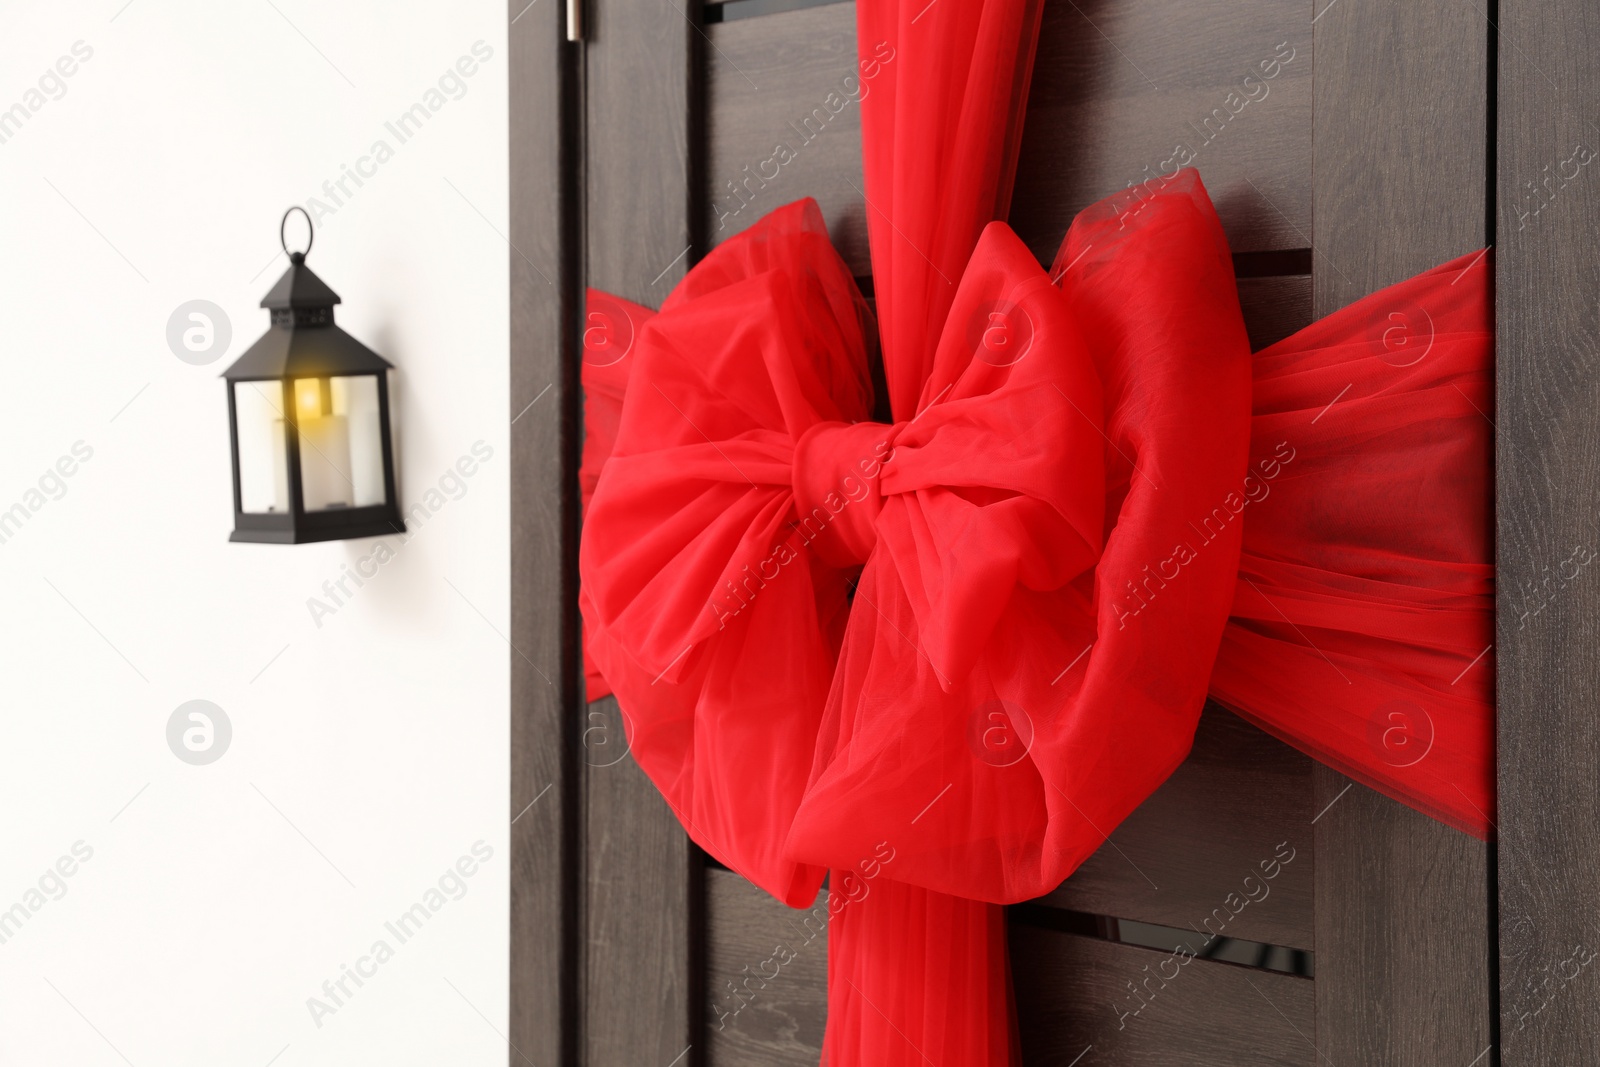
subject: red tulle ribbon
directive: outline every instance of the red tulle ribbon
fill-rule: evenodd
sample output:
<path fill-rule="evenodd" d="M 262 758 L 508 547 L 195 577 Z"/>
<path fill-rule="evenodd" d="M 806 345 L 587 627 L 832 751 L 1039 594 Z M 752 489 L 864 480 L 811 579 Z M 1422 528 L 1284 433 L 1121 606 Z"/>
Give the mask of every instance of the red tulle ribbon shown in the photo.
<path fill-rule="evenodd" d="M 1491 308 L 1487 258 L 1470 256 L 1366 299 L 1251 358 L 1225 237 L 1195 173 L 1167 174 L 1082 212 L 1048 275 L 1002 222 L 1040 9 L 1018 0 L 906 10 L 887 0 L 858 0 L 859 49 L 879 74 L 861 105 L 877 322 L 808 199 L 774 211 L 695 265 L 658 312 L 591 292 L 585 341 L 584 528 L 580 558 L 591 698 L 614 690 L 630 724 L 630 750 L 700 846 L 784 902 L 808 907 L 831 870 L 829 1064 L 1012 1064 L 1015 1058 L 1001 905 L 1051 891 L 1185 758 L 1207 692 L 1263 728 L 1358 779 L 1481 837 L 1492 824 Z M 877 422 L 870 364 L 880 336 L 889 411 Z"/>

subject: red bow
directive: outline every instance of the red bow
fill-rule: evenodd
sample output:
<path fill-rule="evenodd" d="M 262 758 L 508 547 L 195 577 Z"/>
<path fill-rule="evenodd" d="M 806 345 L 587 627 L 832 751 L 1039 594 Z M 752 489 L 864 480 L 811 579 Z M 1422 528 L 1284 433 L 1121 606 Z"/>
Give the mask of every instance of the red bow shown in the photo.
<path fill-rule="evenodd" d="M 631 750 L 699 844 L 786 903 L 808 907 L 829 867 L 864 891 L 835 927 L 836 994 L 829 1043 L 863 1062 L 874 1017 L 860 1002 L 887 993 L 881 963 L 918 952 L 955 954 L 887 984 L 913 1017 L 965 1001 L 990 1020 L 949 1048 L 985 1047 L 1005 1063 L 1003 929 L 987 902 L 1029 899 L 1055 887 L 1184 756 L 1205 691 L 1316 756 L 1481 835 L 1490 810 L 1488 670 L 1455 688 L 1488 630 L 1490 571 L 1472 502 L 1486 498 L 1487 264 L 1467 257 L 1351 307 L 1257 356 L 1253 427 L 1248 356 L 1225 239 L 1192 172 L 1147 202 L 1132 225 L 1109 201 L 1083 213 L 1064 245 L 1053 284 L 1006 226 L 988 226 L 955 295 L 916 414 L 893 424 L 870 421 L 872 318 L 809 200 L 779 209 L 705 258 L 657 314 L 592 292 L 584 374 L 591 431 L 585 450 L 584 610 L 590 650 L 631 717 Z M 1418 511 L 1398 516 L 1377 506 L 1423 470 Z M 1421 310 L 1430 331 L 1397 348 L 1393 308 Z M 1407 564 L 1399 550 L 1431 539 L 1434 561 Z M 1428 534 L 1439 512 L 1467 519 L 1467 528 Z"/>
<path fill-rule="evenodd" d="M 998 625 L 1010 633 L 1043 617 L 1071 618 L 1058 651 L 1083 648 L 1094 629 L 1084 592 L 1070 583 L 1091 573 L 1101 547 L 1104 497 L 1099 383 L 1060 293 L 1008 227 L 988 228 L 961 283 L 921 406 L 912 418 L 892 424 L 872 422 L 867 346 L 874 333 L 870 314 L 828 238 L 816 205 L 809 199 L 779 210 L 708 256 L 654 317 L 640 316 L 620 431 L 587 515 L 582 557 L 588 618 L 604 638 L 607 677 L 633 672 L 650 682 L 698 688 L 718 655 L 759 657 L 764 668 L 750 687 L 731 692 L 730 715 L 781 699 L 781 718 L 796 718 L 810 742 L 832 678 L 852 579 L 875 552 L 905 592 L 911 632 L 892 653 L 891 674 L 913 662 L 946 692 L 969 677 Z M 807 782 L 790 749 L 749 731 L 749 749 L 710 756 L 770 768 L 791 816 Z M 789 865 L 774 848 L 748 854 L 744 835 L 703 830 L 733 866 L 785 898 Z M 667 785 L 668 800 L 698 824 L 709 804 Z M 858 612 L 874 597 L 857 589 Z"/>

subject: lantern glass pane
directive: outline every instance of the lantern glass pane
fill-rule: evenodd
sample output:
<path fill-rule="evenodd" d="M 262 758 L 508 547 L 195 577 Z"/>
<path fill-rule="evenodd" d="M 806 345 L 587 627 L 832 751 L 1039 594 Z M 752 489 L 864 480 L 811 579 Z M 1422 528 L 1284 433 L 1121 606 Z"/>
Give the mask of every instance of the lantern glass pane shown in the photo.
<path fill-rule="evenodd" d="M 292 384 L 298 428 L 303 501 L 306 512 L 385 504 L 382 437 L 379 414 L 378 377 L 372 375 L 296 379 Z"/>
<path fill-rule="evenodd" d="M 240 510 L 247 513 L 283 513 L 289 511 L 285 428 L 282 410 L 282 382 L 272 381 L 242 381 L 234 383 L 235 410 L 239 469 Z"/>

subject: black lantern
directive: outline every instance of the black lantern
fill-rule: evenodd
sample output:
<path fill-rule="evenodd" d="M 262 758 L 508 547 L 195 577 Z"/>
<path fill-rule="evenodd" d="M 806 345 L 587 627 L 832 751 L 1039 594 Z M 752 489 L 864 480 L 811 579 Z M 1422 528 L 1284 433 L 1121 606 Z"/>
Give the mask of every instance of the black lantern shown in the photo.
<path fill-rule="evenodd" d="M 260 303 L 270 311 L 270 329 L 222 374 L 228 386 L 235 525 L 230 541 L 288 544 L 375 536 L 405 531 L 395 496 L 387 379 L 390 364 L 334 324 L 333 307 L 341 298 L 305 265 L 307 251 L 289 253 L 290 267 Z M 280 225 L 280 242 L 287 251 L 284 229 L 291 207 Z"/>

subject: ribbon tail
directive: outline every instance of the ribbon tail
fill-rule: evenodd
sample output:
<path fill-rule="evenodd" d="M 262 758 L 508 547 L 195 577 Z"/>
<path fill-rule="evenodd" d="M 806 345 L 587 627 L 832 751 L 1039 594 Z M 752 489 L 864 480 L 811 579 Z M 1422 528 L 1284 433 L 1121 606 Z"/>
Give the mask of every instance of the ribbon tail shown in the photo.
<path fill-rule="evenodd" d="M 829 983 L 828 1018 L 822 1060 L 823 1067 L 942 1067 L 1011 1067 L 1019 1063 L 1003 907 L 883 879 L 863 880 L 858 873 L 835 870 L 830 880 Z"/>
<path fill-rule="evenodd" d="M 1472 253 L 1356 302 L 1256 354 L 1250 468 L 1243 484 L 1243 547 L 1237 593 L 1211 681 L 1211 694 L 1239 715 L 1327 765 L 1440 821 L 1487 840 L 1495 829 L 1494 341 L 1492 263 L 1486 252 Z M 1581 569 L 1576 552 L 1562 568 Z"/>

